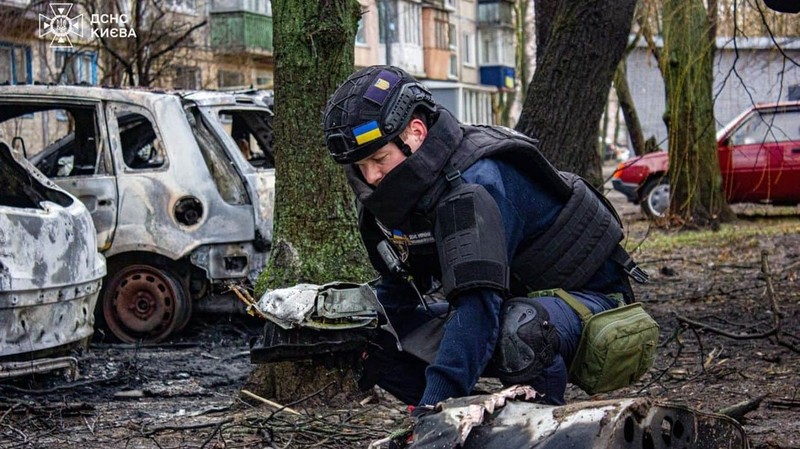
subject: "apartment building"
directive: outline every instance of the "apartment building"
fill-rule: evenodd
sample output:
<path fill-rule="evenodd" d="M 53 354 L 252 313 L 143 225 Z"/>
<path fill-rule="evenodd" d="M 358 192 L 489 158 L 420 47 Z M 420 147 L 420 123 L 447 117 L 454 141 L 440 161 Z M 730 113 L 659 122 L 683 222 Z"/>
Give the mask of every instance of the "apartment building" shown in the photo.
<path fill-rule="evenodd" d="M 123 45 L 131 32 L 140 34 L 181 24 L 187 27 L 201 24 L 167 61 L 151 69 L 157 76 L 151 85 L 157 87 L 191 89 L 214 89 L 271 88 L 274 76 L 273 21 L 270 0 L 163 0 L 160 11 L 149 10 L 143 21 L 145 30 L 130 26 L 130 18 L 136 11 L 106 9 L 102 1 L 93 12 L 69 3 L 45 3 L 28 0 L 0 0 L 0 19 L 6 26 L 0 32 L 0 84 L 51 83 L 128 85 L 139 76 L 135 70 L 126 71 L 109 53 L 108 42 Z M 364 12 L 355 41 L 355 65 L 359 67 L 375 64 L 389 64 L 401 67 L 418 78 L 430 88 L 437 100 L 467 123 L 485 124 L 494 123 L 493 107 L 497 93 L 514 89 L 513 0 L 361 0 Z M 105 38 L 106 46 L 101 43 L 100 34 Z"/>

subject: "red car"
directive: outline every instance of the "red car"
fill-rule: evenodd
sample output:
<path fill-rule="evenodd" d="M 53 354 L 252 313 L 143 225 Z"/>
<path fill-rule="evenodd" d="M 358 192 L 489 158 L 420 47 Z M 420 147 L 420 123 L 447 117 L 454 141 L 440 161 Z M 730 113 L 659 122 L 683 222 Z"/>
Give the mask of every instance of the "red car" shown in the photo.
<path fill-rule="evenodd" d="M 746 110 L 717 133 L 717 148 L 724 189 L 728 203 L 757 202 L 778 205 L 795 205 L 800 203 L 800 101 L 780 103 L 759 104 Z M 668 153 L 656 152 L 631 159 L 619 165 L 613 176 L 612 183 L 614 189 L 624 194 L 629 201 L 640 205 L 647 215 L 655 217 L 663 216 L 669 206 Z"/>

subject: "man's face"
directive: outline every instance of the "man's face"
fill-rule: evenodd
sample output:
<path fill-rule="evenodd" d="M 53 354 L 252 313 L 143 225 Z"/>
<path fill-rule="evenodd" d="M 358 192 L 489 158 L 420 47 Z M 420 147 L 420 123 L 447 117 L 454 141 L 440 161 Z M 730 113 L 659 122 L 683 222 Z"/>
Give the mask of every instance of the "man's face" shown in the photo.
<path fill-rule="evenodd" d="M 369 156 L 354 163 L 359 169 L 365 181 L 375 188 L 387 174 L 407 158 L 394 142 L 389 142 L 378 150 Z M 414 118 L 409 123 L 406 129 L 399 137 L 410 147 L 412 153 L 416 151 L 421 145 L 427 134 L 427 129 L 425 125 L 421 120 Z"/>
<path fill-rule="evenodd" d="M 359 169 L 365 181 L 376 188 L 380 182 L 389 172 L 406 159 L 406 157 L 395 143 L 391 142 L 385 145 L 368 157 L 358 161 L 355 164 Z"/>

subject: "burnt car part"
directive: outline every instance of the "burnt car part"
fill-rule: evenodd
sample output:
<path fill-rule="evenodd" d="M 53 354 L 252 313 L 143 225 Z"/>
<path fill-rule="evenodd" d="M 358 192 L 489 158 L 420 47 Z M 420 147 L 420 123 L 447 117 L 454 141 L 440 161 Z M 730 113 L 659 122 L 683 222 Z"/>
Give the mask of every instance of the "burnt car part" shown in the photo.
<path fill-rule="evenodd" d="M 744 430 L 736 421 L 726 416 L 698 411 L 685 406 L 641 398 L 580 402 L 562 406 L 555 406 L 526 402 L 534 398 L 529 387 L 516 386 L 494 394 L 475 396 L 446 400 L 436 406 L 435 411 L 420 418 L 414 430 L 414 442 L 410 447 L 416 449 L 449 449 L 458 447 L 463 449 L 552 448 L 596 449 L 605 448 L 636 449 L 715 449 L 723 447 L 730 449 L 745 449 L 749 447 Z"/>
<path fill-rule="evenodd" d="M 264 294 L 254 306 L 260 315 L 267 319 L 263 332 L 251 345 L 251 362 L 256 363 L 267 363 L 280 361 L 306 359 L 317 359 L 328 355 L 360 352 L 378 327 L 378 318 L 376 310 L 377 299 L 370 285 L 335 282 L 323 285 L 303 284 L 288 288 L 272 290 Z"/>
<path fill-rule="evenodd" d="M 110 338 L 127 342 L 159 342 L 183 328 L 191 317 L 194 301 L 203 302 L 210 295 L 238 306 L 235 296 L 225 293 L 224 284 L 229 281 L 253 283 L 268 260 L 271 243 L 274 194 L 274 159 L 272 155 L 272 112 L 257 95 L 210 92 L 151 92 L 96 87 L 16 85 L 0 87 L 0 129 L 21 148 L 24 144 L 26 157 L 47 177 L 85 204 L 91 215 L 97 236 L 97 247 L 109 262 L 109 271 L 95 311 L 96 319 L 107 324 Z M 241 152 L 239 144 L 248 149 L 248 158 Z"/>
<path fill-rule="evenodd" d="M 0 219 L 0 378 L 63 367 L 63 360 L 46 358 L 67 351 L 86 342 L 93 332 L 95 307 L 102 279 L 106 272 L 105 258 L 97 252 L 96 235 L 89 212 L 83 204 L 51 182 L 23 158 L 15 156 L 6 142 L 0 142 Z M 28 363 L 29 368 L 20 368 L 18 362 Z"/>
<path fill-rule="evenodd" d="M 141 340 L 159 341 L 186 326 L 191 316 L 192 304 L 184 286 L 167 267 L 157 267 L 145 264 L 126 264 L 116 260 L 109 263 L 110 274 L 103 288 L 102 316 L 106 325 L 120 340 L 131 343 Z"/>
<path fill-rule="evenodd" d="M 78 377 L 78 361 L 76 357 L 64 356 L 62 357 L 44 358 L 21 362 L 0 362 L 0 379 L 24 376 L 62 369 L 66 371 L 68 377 L 72 382 Z"/>

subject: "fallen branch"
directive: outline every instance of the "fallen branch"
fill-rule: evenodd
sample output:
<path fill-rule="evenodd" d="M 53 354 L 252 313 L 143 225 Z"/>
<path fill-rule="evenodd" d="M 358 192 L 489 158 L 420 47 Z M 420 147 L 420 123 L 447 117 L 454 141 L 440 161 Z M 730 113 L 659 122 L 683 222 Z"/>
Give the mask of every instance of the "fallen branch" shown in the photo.
<path fill-rule="evenodd" d="M 261 402 L 270 406 L 277 409 L 275 413 L 282 411 L 286 411 L 292 414 L 297 415 L 302 415 L 301 413 L 289 407 L 269 400 L 255 394 L 247 390 L 243 389 L 241 393 L 251 398 Z"/>
<path fill-rule="evenodd" d="M 719 410 L 717 413 L 729 416 L 737 421 L 741 424 L 746 414 L 759 408 L 760 404 L 767 395 L 762 395 L 755 398 L 744 401 Z"/>
<path fill-rule="evenodd" d="M 180 431 L 187 430 L 193 430 L 215 426 L 216 427 L 232 422 L 234 418 L 230 417 L 219 421 L 181 425 L 169 425 L 159 426 L 141 434 L 145 437 L 150 437 L 155 434 L 163 431 L 174 430 Z"/>
<path fill-rule="evenodd" d="M 773 328 L 761 333 L 734 333 L 699 322 L 680 315 L 676 315 L 676 319 L 680 322 L 684 323 L 694 328 L 699 328 L 730 338 L 738 340 L 755 339 L 765 338 L 774 335 L 777 331 L 777 329 Z"/>
<path fill-rule="evenodd" d="M 782 339 L 781 318 L 783 315 L 780 309 L 774 290 L 772 282 L 772 275 L 769 266 L 768 255 L 768 251 L 762 249 L 761 256 L 761 271 L 764 277 L 766 284 L 766 294 L 770 302 L 770 307 L 773 317 L 773 323 L 771 328 L 763 332 L 757 333 L 735 333 L 722 329 L 679 315 L 675 315 L 677 320 L 692 327 L 694 329 L 702 329 L 733 339 L 740 340 L 765 338 L 775 336 L 775 343 L 791 350 L 796 353 L 800 353 L 800 349 L 794 345 Z"/>

